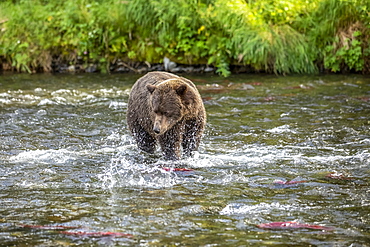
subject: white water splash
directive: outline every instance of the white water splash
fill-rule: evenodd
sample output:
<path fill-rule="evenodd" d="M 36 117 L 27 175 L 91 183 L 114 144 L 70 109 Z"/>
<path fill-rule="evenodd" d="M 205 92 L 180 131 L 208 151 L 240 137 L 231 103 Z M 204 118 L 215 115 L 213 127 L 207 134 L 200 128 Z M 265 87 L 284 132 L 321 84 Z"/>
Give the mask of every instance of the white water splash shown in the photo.
<path fill-rule="evenodd" d="M 110 164 L 106 167 L 103 168 L 103 173 L 97 176 L 102 183 L 102 187 L 105 188 L 110 189 L 122 187 L 133 187 L 156 188 L 163 188 L 172 187 L 177 184 L 181 182 L 181 180 L 177 174 L 172 172 L 168 172 L 157 166 L 140 163 L 131 162 L 121 155 L 117 157 L 112 159 Z"/>
<path fill-rule="evenodd" d="M 291 129 L 292 128 L 288 125 L 281 125 L 283 126 L 279 126 L 271 129 L 265 130 L 268 132 L 276 134 L 289 133 L 298 133 L 295 130 Z"/>
<path fill-rule="evenodd" d="M 16 155 L 9 158 L 10 163 L 11 162 L 20 163 L 33 163 L 60 164 L 66 163 L 67 161 L 74 160 L 77 158 L 76 153 L 65 149 L 61 149 L 57 150 L 38 150 L 28 151 L 22 152 Z"/>
<path fill-rule="evenodd" d="M 219 212 L 222 215 L 234 215 L 247 214 L 245 215 L 254 214 L 270 214 L 272 210 L 287 211 L 289 211 L 297 209 L 297 207 L 290 205 L 283 205 L 277 202 L 272 202 L 274 203 L 261 203 L 254 205 L 248 205 L 240 203 L 233 203 L 229 204 Z"/>

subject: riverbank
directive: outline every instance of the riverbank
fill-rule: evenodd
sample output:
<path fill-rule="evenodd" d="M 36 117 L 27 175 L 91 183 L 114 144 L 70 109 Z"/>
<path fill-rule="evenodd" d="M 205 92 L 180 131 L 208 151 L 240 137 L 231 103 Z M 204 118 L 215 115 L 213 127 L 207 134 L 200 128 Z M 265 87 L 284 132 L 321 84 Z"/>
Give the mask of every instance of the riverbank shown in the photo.
<path fill-rule="evenodd" d="M 265 0 L 249 1 L 201 0 L 197 1 L 183 0 L 168 1 L 162 0 L 148 0 L 125 1 L 119 0 L 95 1 L 79 0 L 53 1 L 33 0 L 25 1 L 11 0 L 0 2 L 0 69 L 29 73 L 46 72 L 106 72 L 110 73 L 131 71 L 138 72 L 150 71 L 154 68 L 161 70 L 165 56 L 178 65 L 174 72 L 203 72 L 212 71 L 226 76 L 233 72 L 260 72 L 280 74 L 306 74 L 319 72 L 345 72 L 370 73 L 370 18 L 369 14 L 370 4 L 367 0 L 313 0 L 308 3 L 304 0 L 269 1 Z"/>

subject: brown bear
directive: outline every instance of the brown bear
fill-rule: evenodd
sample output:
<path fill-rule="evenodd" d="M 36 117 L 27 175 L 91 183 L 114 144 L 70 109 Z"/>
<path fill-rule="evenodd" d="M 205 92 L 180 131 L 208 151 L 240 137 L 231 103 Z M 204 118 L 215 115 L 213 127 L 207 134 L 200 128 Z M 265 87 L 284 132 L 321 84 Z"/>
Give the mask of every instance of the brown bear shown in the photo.
<path fill-rule="evenodd" d="M 195 85 L 188 79 L 166 72 L 150 72 L 138 79 L 133 86 L 129 97 L 127 115 L 127 124 L 139 148 L 149 153 L 153 153 L 158 142 L 163 154 L 166 159 L 175 160 L 181 158 L 181 145 L 184 156 L 190 156 L 193 151 L 197 150 L 203 133 L 206 122 L 206 112 L 200 95 Z"/>

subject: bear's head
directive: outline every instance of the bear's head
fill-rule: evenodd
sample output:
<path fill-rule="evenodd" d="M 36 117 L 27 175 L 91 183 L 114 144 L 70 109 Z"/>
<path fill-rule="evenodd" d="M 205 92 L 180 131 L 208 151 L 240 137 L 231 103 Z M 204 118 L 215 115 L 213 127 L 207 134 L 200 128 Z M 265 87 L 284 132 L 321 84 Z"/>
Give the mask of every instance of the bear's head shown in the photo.
<path fill-rule="evenodd" d="M 189 95 L 191 95 L 191 88 L 184 82 L 177 78 L 175 79 L 171 79 L 160 83 L 156 85 L 148 84 L 147 88 L 150 94 L 150 104 L 153 115 L 153 130 L 156 134 L 160 135 L 164 133 L 168 130 L 172 128 L 175 124 L 182 120 L 189 110 L 189 105 L 191 104 L 191 100 L 189 99 Z"/>

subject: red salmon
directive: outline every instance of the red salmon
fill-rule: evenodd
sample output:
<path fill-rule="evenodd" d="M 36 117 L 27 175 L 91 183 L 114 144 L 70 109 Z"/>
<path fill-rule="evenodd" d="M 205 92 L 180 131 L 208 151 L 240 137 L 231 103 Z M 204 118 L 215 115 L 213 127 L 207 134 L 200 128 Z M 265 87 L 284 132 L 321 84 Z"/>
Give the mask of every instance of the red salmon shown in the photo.
<path fill-rule="evenodd" d="M 80 236 L 85 237 L 83 236 L 90 237 L 107 237 L 105 236 L 114 237 L 124 237 L 129 238 L 133 237 L 133 235 L 119 232 L 88 232 L 80 231 L 76 232 L 70 231 L 60 231 L 59 233 L 65 234 L 68 235 Z"/>
<path fill-rule="evenodd" d="M 194 171 L 193 169 L 183 168 L 176 168 L 162 167 L 163 170 L 171 172 L 178 172 L 176 171 L 183 172 L 187 172 Z"/>

